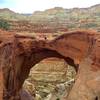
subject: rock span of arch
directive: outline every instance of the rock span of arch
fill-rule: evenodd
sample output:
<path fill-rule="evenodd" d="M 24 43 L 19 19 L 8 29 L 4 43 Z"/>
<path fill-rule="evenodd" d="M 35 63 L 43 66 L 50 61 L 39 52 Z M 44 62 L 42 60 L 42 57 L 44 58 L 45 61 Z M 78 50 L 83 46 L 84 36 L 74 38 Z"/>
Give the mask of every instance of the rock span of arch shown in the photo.
<path fill-rule="evenodd" d="M 74 65 L 77 71 L 77 74 L 75 83 L 72 89 L 67 97 L 64 97 L 64 100 L 94 100 L 100 93 L 100 44 L 100 33 L 95 32 L 91 31 L 83 31 L 79 30 L 81 31 L 75 31 L 66 33 L 51 41 L 45 40 L 38 40 L 31 36 L 19 35 L 17 34 L 0 31 L 0 100 L 13 100 L 17 99 L 20 91 L 22 87 L 24 81 L 28 76 L 30 69 L 36 64 L 42 60 L 49 57 L 56 57 L 65 59 L 68 63 Z M 74 61 L 72 61 L 68 59 L 72 59 Z"/>

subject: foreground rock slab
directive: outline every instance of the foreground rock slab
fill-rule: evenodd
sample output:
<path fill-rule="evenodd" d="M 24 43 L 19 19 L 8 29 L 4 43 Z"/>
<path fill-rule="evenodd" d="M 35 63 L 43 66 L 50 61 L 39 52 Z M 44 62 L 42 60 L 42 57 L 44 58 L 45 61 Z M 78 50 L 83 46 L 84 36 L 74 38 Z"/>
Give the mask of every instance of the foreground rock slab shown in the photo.
<path fill-rule="evenodd" d="M 99 100 L 100 98 L 100 33 L 95 32 L 91 31 L 81 31 L 83 30 L 79 31 L 68 32 L 51 41 L 47 40 L 38 40 L 31 36 L 20 35 L 15 33 L 7 33 L 9 32 L 0 31 L 0 100 L 24 100 L 21 96 L 22 86 L 26 78 L 27 78 L 31 68 L 42 60 L 46 58 L 53 57 L 63 58 L 67 63 L 73 66 L 74 66 L 77 71 L 76 81 L 69 94 L 68 97 L 64 97 L 64 100 Z"/>

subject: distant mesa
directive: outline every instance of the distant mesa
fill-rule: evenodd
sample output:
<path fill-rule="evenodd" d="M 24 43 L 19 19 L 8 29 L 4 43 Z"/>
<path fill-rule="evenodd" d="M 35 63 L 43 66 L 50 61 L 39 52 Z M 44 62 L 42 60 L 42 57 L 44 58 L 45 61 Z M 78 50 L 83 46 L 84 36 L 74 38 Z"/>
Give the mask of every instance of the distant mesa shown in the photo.
<path fill-rule="evenodd" d="M 16 13 L 8 8 L 2 8 L 4 9 L 0 9 L 0 14 L 2 12 L 6 12 L 11 13 L 9 12 Z"/>

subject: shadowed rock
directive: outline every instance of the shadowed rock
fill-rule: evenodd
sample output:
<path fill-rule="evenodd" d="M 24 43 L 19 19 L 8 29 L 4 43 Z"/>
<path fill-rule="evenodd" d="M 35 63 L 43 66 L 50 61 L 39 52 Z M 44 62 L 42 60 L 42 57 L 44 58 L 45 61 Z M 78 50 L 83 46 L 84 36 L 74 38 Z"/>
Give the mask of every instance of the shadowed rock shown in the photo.
<path fill-rule="evenodd" d="M 25 90 L 21 90 L 20 95 L 21 100 L 33 100 L 32 96 L 27 92 Z"/>

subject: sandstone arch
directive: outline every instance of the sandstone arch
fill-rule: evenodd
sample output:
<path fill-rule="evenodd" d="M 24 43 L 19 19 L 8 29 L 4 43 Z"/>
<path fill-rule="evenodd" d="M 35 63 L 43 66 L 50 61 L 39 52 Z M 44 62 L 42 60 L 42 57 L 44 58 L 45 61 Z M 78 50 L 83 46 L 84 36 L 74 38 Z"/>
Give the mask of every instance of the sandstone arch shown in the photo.
<path fill-rule="evenodd" d="M 54 40 L 50 41 L 44 41 L 33 39 L 35 38 L 31 36 L 17 35 L 19 34 L 6 33 L 5 31 L 5 35 L 2 31 L 0 34 L 0 42 L 1 40 L 0 49 L 0 75 L 4 77 L 0 79 L 2 80 L 0 84 L 4 85 L 4 88 L 3 85 L 0 89 L 4 94 L 5 100 L 12 100 L 16 98 L 19 93 L 19 92 L 24 81 L 27 77 L 28 74 L 31 67 L 43 59 L 49 57 L 57 57 L 64 58 L 67 62 L 67 59 L 68 57 L 74 60 L 74 64 L 76 65 L 79 64 L 79 68 L 75 84 L 72 89 L 68 97 L 63 98 L 69 100 L 94 100 L 100 93 L 100 86 L 99 88 L 100 80 L 100 37 L 99 33 L 94 32 L 90 31 L 75 31 L 73 32 L 69 32 L 63 35 L 62 35 Z"/>

